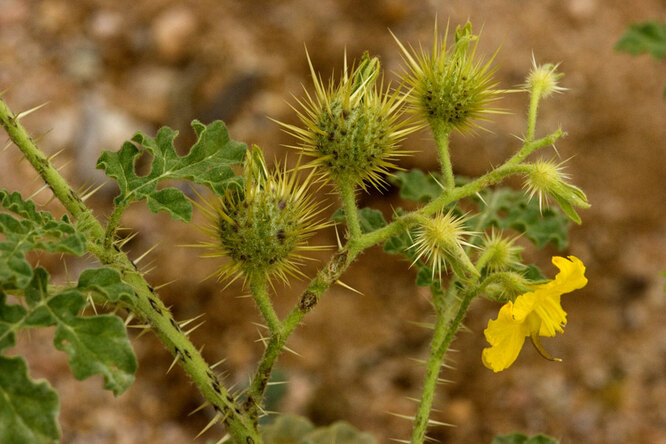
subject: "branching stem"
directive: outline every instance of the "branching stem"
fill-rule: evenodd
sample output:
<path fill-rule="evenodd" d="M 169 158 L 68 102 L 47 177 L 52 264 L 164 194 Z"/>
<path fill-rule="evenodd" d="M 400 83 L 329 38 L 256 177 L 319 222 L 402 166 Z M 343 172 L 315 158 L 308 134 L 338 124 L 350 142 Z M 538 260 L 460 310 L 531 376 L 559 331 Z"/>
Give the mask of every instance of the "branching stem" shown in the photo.
<path fill-rule="evenodd" d="M 180 328 L 169 311 L 129 258 L 123 253 L 113 247 L 108 248 L 104 246 L 106 231 L 67 182 L 52 165 L 40 149 L 36 146 L 27 132 L 1 98 L 0 101 L 0 123 L 23 154 L 53 192 L 55 196 L 77 222 L 77 226 L 86 236 L 88 250 L 104 264 L 113 266 L 121 272 L 124 281 L 133 287 L 136 296 L 129 307 L 139 317 L 146 320 L 167 349 L 176 358 L 206 399 L 214 408 L 219 418 L 223 418 L 228 431 L 237 442 L 252 442 L 258 444 L 262 442 L 257 429 L 246 416 L 240 413 L 234 399 L 220 382 L 198 351 Z"/>

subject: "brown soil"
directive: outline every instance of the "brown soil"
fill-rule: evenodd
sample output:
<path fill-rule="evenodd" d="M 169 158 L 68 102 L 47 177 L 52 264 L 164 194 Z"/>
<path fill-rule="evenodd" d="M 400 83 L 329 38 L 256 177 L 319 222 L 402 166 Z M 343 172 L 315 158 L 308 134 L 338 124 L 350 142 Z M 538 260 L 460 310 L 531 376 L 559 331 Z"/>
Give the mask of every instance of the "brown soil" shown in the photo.
<path fill-rule="evenodd" d="M 563 299 L 569 322 L 565 334 L 545 344 L 563 363 L 547 362 L 527 347 L 512 368 L 497 375 L 481 366 L 482 330 L 498 306 L 485 300 L 474 303 L 442 377 L 451 381 L 437 389 L 433 419 L 456 425 L 431 429 L 430 436 L 442 443 L 489 443 L 495 434 L 514 431 L 551 434 L 565 443 L 666 443 L 666 313 L 661 270 L 666 269 L 666 102 L 660 97 L 666 82 L 663 61 L 613 52 L 613 45 L 630 22 L 666 18 L 666 5 L 662 0 L 469 1 L 349 0 L 225 1 L 115 0 L 0 0 L 0 87 L 13 110 L 23 110 L 47 101 L 49 105 L 23 121 L 35 136 L 51 130 L 39 143 L 48 154 L 63 149 L 56 161 L 76 186 L 101 180 L 93 164 L 102 149 L 116 149 L 139 128 L 152 135 L 162 124 L 181 129 L 181 147 L 191 141 L 190 120 L 226 120 L 233 138 L 262 146 L 269 158 L 285 156 L 281 144 L 294 143 L 265 116 L 295 123 L 288 101 L 310 85 L 303 44 L 323 77 L 341 68 L 344 50 L 353 59 L 367 49 L 379 56 L 388 72 L 400 72 L 400 55 L 387 27 L 404 42 L 430 44 L 436 14 L 441 23 L 462 24 L 468 17 L 483 33 L 481 48 L 489 54 L 500 44 L 498 80 L 505 89 L 521 83 L 534 58 L 539 62 L 560 62 L 567 92 L 547 100 L 541 109 L 538 131 L 543 134 L 561 125 L 570 134 L 556 146 L 576 184 L 586 191 L 593 208 L 582 212 L 584 224 L 573 228 L 567 252 L 529 250 L 527 256 L 553 275 L 548 259 L 555 254 L 575 254 L 588 265 L 589 286 Z M 416 361 L 426 355 L 429 333 L 413 324 L 433 320 L 426 293 L 415 285 L 408 264 L 375 248 L 365 253 L 343 278 L 364 295 L 333 287 L 288 343 L 298 355 L 287 354 L 279 363 L 290 387 L 279 409 L 303 414 L 322 425 L 342 418 L 376 435 L 380 443 L 409 437 L 411 423 L 390 414 L 414 415 L 424 368 Z M 64 443 L 188 443 L 211 418 L 210 410 L 187 416 L 201 401 L 180 368 L 165 374 L 172 358 L 150 334 L 132 341 L 141 364 L 135 385 L 118 399 L 101 389 L 101 380 L 74 381 L 64 356 L 50 345 L 51 331 L 37 331 L 21 337 L 15 352 L 27 355 L 32 377 L 46 377 L 61 395 L 61 420 Z M 199 251 L 178 246 L 201 241 L 198 230 L 135 206 L 125 216 L 122 223 L 141 234 L 128 245 L 134 258 L 159 241 L 160 245 L 146 260 L 149 280 L 156 285 L 177 279 L 160 294 L 181 320 L 206 312 L 206 323 L 191 336 L 211 363 L 224 357 L 228 383 L 241 387 L 247 380 L 260 353 L 257 311 L 238 285 L 225 289 L 213 280 L 201 281 L 216 268 L 214 261 L 198 258 Z M 527 96 L 513 93 L 500 104 L 510 112 L 489 125 L 490 132 L 453 139 L 454 170 L 463 175 L 479 175 L 511 154 L 523 129 Z M 12 148 L 0 154 L 0 185 L 30 194 L 39 187 L 29 166 Z M 415 153 L 402 166 L 437 169 L 433 145 L 425 131 L 406 141 Z M 362 205 L 387 210 L 401 204 L 393 188 L 383 195 L 362 195 Z M 275 302 L 281 316 L 291 308 L 303 282 L 290 289 L 279 287 Z M 113 192 L 109 186 L 92 201 L 101 218 L 108 213 Z M 42 257 L 58 280 L 66 276 L 58 258 Z M 87 263 L 73 260 L 66 263 L 69 276 L 75 276 Z M 316 242 L 334 245 L 335 234 L 327 231 Z M 214 427 L 201 440 L 221 437 L 222 430 Z M 36 200 L 45 205 L 51 197 L 43 191 Z"/>

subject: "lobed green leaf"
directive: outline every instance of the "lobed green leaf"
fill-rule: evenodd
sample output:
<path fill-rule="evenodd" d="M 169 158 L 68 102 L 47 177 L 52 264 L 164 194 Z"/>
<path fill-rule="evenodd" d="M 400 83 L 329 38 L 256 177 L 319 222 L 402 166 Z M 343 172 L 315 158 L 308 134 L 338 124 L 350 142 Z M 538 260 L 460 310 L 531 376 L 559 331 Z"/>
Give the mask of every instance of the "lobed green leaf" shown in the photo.
<path fill-rule="evenodd" d="M 59 405 L 58 395 L 46 381 L 35 382 L 29 379 L 25 360 L 21 357 L 9 357 L 0 356 L 0 443 L 23 443 L 46 444 L 59 442 L 60 432 L 57 420 Z"/>
<path fill-rule="evenodd" d="M 208 186 L 218 195 L 222 195 L 229 184 L 238 180 L 231 166 L 242 164 L 247 149 L 245 144 L 230 139 L 226 126 L 219 120 L 206 126 L 195 120 L 192 124 L 198 139 L 186 156 L 180 156 L 175 152 L 174 141 L 178 132 L 163 126 L 154 139 L 139 132 L 129 141 L 124 143 L 118 152 L 104 151 L 98 160 L 97 167 L 116 180 L 121 192 L 115 199 L 114 204 L 125 206 L 134 201 L 146 200 L 151 212 L 166 211 L 175 219 L 190 221 L 192 214 L 192 205 L 181 191 L 175 188 L 157 189 L 160 182 L 169 179 L 181 179 Z M 153 158 L 149 173 L 144 176 L 137 176 L 135 169 L 136 160 L 145 152 L 150 153 Z"/>
<path fill-rule="evenodd" d="M 443 190 L 438 178 L 433 174 L 426 175 L 420 170 L 414 169 L 407 172 L 398 172 L 390 178 L 391 182 L 399 186 L 400 190 L 399 194 L 401 198 L 417 202 L 425 203 L 433 200 L 441 194 Z"/>
<path fill-rule="evenodd" d="M 566 248 L 568 242 L 567 229 L 569 225 L 568 219 L 555 208 L 546 208 L 540 209 L 536 199 L 531 199 L 524 192 L 506 188 L 499 188 L 492 190 L 486 190 L 482 191 L 483 200 L 478 199 L 480 211 L 470 219 L 469 223 L 475 230 L 480 231 L 493 226 L 502 230 L 513 229 L 521 233 L 539 248 L 543 248 L 546 244 L 551 243 L 560 250 Z"/>
<path fill-rule="evenodd" d="M 635 56 L 645 53 L 650 53 L 654 58 L 659 59 L 666 57 L 666 24 L 660 23 L 656 21 L 650 21 L 646 22 L 632 24 L 618 41 L 614 50 L 627 52 Z"/>
<path fill-rule="evenodd" d="M 375 444 L 376 440 L 370 434 L 361 432 L 349 424 L 343 421 L 337 422 L 327 427 L 320 427 L 316 428 L 308 419 L 295 415 L 281 415 L 272 423 L 266 426 L 262 426 L 261 430 L 262 438 L 266 444 Z"/>
<path fill-rule="evenodd" d="M 527 437 L 526 435 L 519 433 L 512 433 L 512 434 L 497 436 L 494 438 L 491 444 L 558 444 L 559 441 L 551 437 L 541 434 L 535 435 L 531 437 Z"/>
<path fill-rule="evenodd" d="M 33 278 L 25 291 L 25 298 L 30 310 L 25 312 L 22 320 L 14 315 L 14 324 L 19 323 L 24 327 L 56 326 L 54 341 L 56 348 L 68 354 L 70 366 L 75 377 L 81 380 L 100 373 L 104 378 L 104 387 L 112 391 L 116 396 L 122 393 L 132 384 L 137 365 L 137 361 L 130 344 L 124 324 L 118 316 L 107 314 L 103 315 L 79 316 L 80 312 L 86 304 L 84 290 L 96 290 L 117 299 L 131 291 L 127 285 L 122 283 L 114 270 L 107 269 L 87 270 L 83 273 L 77 287 L 70 288 L 53 295 L 48 293 L 48 284 L 49 276 L 45 269 L 38 267 L 34 272 Z M 101 277 L 100 282 L 91 282 L 96 277 Z"/>
<path fill-rule="evenodd" d="M 26 258 L 26 253 L 32 250 L 37 249 L 53 253 L 58 252 L 82 256 L 86 250 L 86 240 L 83 234 L 77 231 L 66 215 L 57 221 L 49 212 L 35 210 L 35 204 L 31 200 L 25 201 L 18 192 L 10 193 L 5 190 L 0 190 L 0 206 L 9 213 L 0 213 L 0 231 L 6 239 L 0 243 L 0 288 L 25 288 L 32 278 L 32 268 Z"/>
<path fill-rule="evenodd" d="M 359 222 L 362 234 L 366 234 L 386 226 L 387 224 L 381 212 L 377 210 L 366 207 L 358 210 L 358 214 Z M 338 210 L 331 216 L 331 220 L 338 222 L 345 222 L 346 220 L 343 208 Z"/>

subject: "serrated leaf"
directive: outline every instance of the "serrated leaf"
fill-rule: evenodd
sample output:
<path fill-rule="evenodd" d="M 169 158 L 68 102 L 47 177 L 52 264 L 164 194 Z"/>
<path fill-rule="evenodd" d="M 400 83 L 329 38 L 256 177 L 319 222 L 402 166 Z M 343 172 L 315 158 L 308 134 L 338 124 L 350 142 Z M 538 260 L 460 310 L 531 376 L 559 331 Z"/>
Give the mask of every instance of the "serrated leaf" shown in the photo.
<path fill-rule="evenodd" d="M 0 232 L 5 236 L 5 241 L 0 242 L 0 288 L 26 288 L 32 277 L 32 268 L 25 256 L 27 252 L 36 249 L 42 250 L 53 253 L 58 252 L 82 256 L 86 250 L 86 240 L 83 234 L 78 232 L 66 216 L 57 221 L 49 212 L 35 210 L 34 202 L 24 200 L 18 192 L 9 193 L 5 190 L 0 190 L 0 204 L 2 208 L 14 214 L 0 213 Z"/>
<path fill-rule="evenodd" d="M 628 28 L 623 36 L 617 42 L 615 48 L 618 51 L 622 51 L 627 52 L 633 55 L 639 55 L 645 53 L 650 53 L 655 59 L 660 59 L 666 56 L 666 25 L 655 21 L 646 22 L 633 24 Z"/>
<path fill-rule="evenodd" d="M 289 414 L 278 416 L 271 424 L 261 427 L 261 434 L 265 444 L 301 444 L 305 437 L 315 429 L 314 425 L 307 419 L 297 415 Z"/>
<path fill-rule="evenodd" d="M 23 323 L 27 327 L 57 325 L 53 344 L 56 348 L 68 354 L 70 367 L 76 379 L 81 380 L 97 374 L 103 375 L 105 388 L 111 390 L 116 396 L 122 393 L 132 384 L 137 365 L 136 358 L 130 344 L 123 321 L 115 315 L 94 315 L 83 317 L 78 314 L 86 304 L 85 295 L 82 290 L 94 288 L 100 291 L 119 296 L 128 289 L 106 269 L 88 270 L 79 284 L 79 288 L 70 288 L 54 295 L 48 294 L 48 282 L 49 276 L 45 269 L 38 267 L 26 291 L 26 299 L 32 311 L 28 313 Z M 95 285 L 89 281 L 96 275 L 103 280 Z"/>
<path fill-rule="evenodd" d="M 529 438 L 525 435 L 520 433 L 513 433 L 511 434 L 498 436 L 494 438 L 491 444 L 559 444 L 559 441 L 551 437 L 541 434 L 535 435 Z"/>
<path fill-rule="evenodd" d="M 339 421 L 328 427 L 320 428 L 311 433 L 303 440 L 303 444 L 376 444 L 374 437 L 368 433 L 361 432 L 349 424 L 343 421 Z"/>
<path fill-rule="evenodd" d="M 60 437 L 60 432 L 56 418 L 59 410 L 59 402 L 57 393 L 44 381 L 36 382 L 30 380 L 27 373 L 27 366 L 23 358 L 19 357 L 8 358 L 0 355 L 0 443 L 25 443 L 38 444 L 57 443 Z"/>
<path fill-rule="evenodd" d="M 381 212 L 377 210 L 366 207 L 358 210 L 358 214 L 359 222 L 362 234 L 366 234 L 386 226 L 387 224 Z M 346 220 L 345 214 L 343 209 L 339 209 L 331 216 L 331 220 L 338 222 L 345 222 Z"/>
<path fill-rule="evenodd" d="M 568 240 L 567 230 L 569 225 L 567 217 L 561 214 L 557 208 L 545 208 L 541 210 L 536 199 L 531 199 L 524 192 L 506 188 L 500 188 L 493 190 L 484 190 L 482 202 L 479 198 L 480 213 L 470 219 L 470 225 L 481 231 L 487 228 L 494 226 L 503 230 L 513 229 L 521 233 L 540 249 L 550 242 L 560 250 L 566 248 Z"/>
<path fill-rule="evenodd" d="M 102 293 L 109 301 L 116 302 L 122 297 L 131 298 L 134 294 L 132 287 L 122 281 L 120 273 L 114 269 L 105 267 L 84 270 L 79 277 L 77 288 L 81 290 L 93 290 Z"/>
<path fill-rule="evenodd" d="M 392 183 L 397 184 L 400 188 L 400 197 L 406 199 L 417 202 L 428 202 L 439 196 L 443 191 L 439 181 L 439 175 L 429 174 L 428 176 L 418 169 L 414 169 L 407 172 L 398 172 L 390 179 Z"/>
<path fill-rule="evenodd" d="M 174 149 L 174 140 L 178 133 L 167 127 L 161 128 L 154 139 L 139 132 L 131 139 L 144 149 L 139 149 L 133 142 L 126 142 L 118 152 L 104 151 L 98 160 L 97 167 L 116 180 L 121 192 L 115 199 L 115 205 L 127 205 L 133 201 L 148 200 L 149 209 L 154 212 L 165 210 L 174 218 L 189 221 L 191 217 L 192 207 L 180 190 L 173 188 L 158 190 L 159 182 L 168 179 L 182 179 L 208 186 L 218 195 L 222 195 L 229 184 L 238 180 L 233 171 L 231 166 L 242 164 L 246 150 L 246 145 L 230 139 L 227 129 L 223 122 L 216 121 L 206 126 L 195 120 L 192 124 L 198 139 L 186 156 L 180 157 Z M 150 172 L 145 176 L 138 176 L 135 171 L 135 161 L 145 150 L 153 156 Z"/>

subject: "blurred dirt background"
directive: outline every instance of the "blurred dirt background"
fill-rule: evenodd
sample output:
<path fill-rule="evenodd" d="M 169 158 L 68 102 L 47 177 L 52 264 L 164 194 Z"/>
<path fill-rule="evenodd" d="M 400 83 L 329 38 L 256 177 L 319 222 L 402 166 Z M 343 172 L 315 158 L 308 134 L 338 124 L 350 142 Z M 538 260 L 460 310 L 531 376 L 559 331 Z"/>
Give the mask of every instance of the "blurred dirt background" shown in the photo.
<path fill-rule="evenodd" d="M 0 89 L 15 112 L 50 102 L 23 122 L 35 136 L 48 132 L 39 143 L 49 155 L 63 149 L 55 162 L 76 187 L 104 180 L 93 164 L 102 149 L 115 150 L 138 129 L 152 135 L 161 124 L 181 129 L 180 149 L 193 141 L 189 121 L 224 119 L 234 139 L 263 146 L 269 159 L 285 157 L 284 144 L 293 143 L 267 116 L 289 122 L 297 121 L 287 102 L 310 86 L 304 43 L 323 77 L 341 69 L 344 50 L 355 59 L 366 49 L 379 56 L 390 78 L 401 70 L 400 54 L 388 28 L 406 43 L 430 45 L 436 15 L 441 27 L 472 21 L 476 29 L 483 27 L 481 49 L 489 54 L 500 44 L 498 80 L 505 89 L 521 84 L 534 56 L 538 62 L 560 62 L 567 92 L 543 102 L 538 130 L 542 135 L 561 125 L 570 134 L 556 146 L 576 184 L 586 191 L 593 208 L 582 212 L 583 225 L 572 228 L 568 251 L 527 249 L 526 256 L 553 277 L 552 254 L 575 254 L 588 265 L 589 286 L 562 299 L 570 317 L 566 332 L 544 345 L 564 363 L 546 362 L 527 346 L 512 368 L 496 375 L 482 366 L 483 328 L 499 307 L 485 300 L 474 303 L 442 377 L 451 381 L 438 387 L 433 419 L 455 425 L 430 429 L 430 436 L 440 443 L 489 443 L 495 434 L 514 431 L 551 434 L 565 443 L 666 443 L 666 312 L 661 271 L 666 269 L 666 102 L 660 97 L 666 82 L 666 62 L 614 52 L 613 45 L 631 22 L 666 19 L 664 0 L 445 1 L 441 0 L 198 1 L 142 0 L 0 0 Z M 290 383 L 279 409 L 304 415 L 323 425 L 342 418 L 375 435 L 381 443 L 409 437 L 411 423 L 390 414 L 414 415 L 424 368 L 415 361 L 425 356 L 430 333 L 412 324 L 432 320 L 426 293 L 416 286 L 407 263 L 376 248 L 366 252 L 343 278 L 363 296 L 339 287 L 330 290 L 288 343 L 300 356 L 285 355 L 279 369 Z M 99 377 L 79 383 L 72 378 L 65 356 L 51 347 L 52 331 L 36 331 L 21 337 L 14 353 L 27 354 L 32 377 L 45 377 L 60 392 L 63 443 L 189 443 L 210 418 L 211 410 L 186 416 L 202 401 L 179 368 L 165 374 L 172 358 L 149 333 L 132 342 L 141 363 L 134 386 L 117 399 L 102 389 Z M 179 320 L 205 313 L 206 323 L 191 336 L 211 363 L 223 358 L 228 383 L 244 386 L 262 349 L 257 328 L 258 313 L 239 286 L 226 288 L 206 277 L 217 267 L 214 260 L 198 258 L 200 251 L 179 246 L 204 240 L 196 229 L 136 206 L 127 211 L 122 223 L 141 234 L 127 246 L 134 258 L 159 243 L 144 265 L 154 286 L 177 279 L 160 292 Z M 513 113 L 500 116 L 489 126 L 490 132 L 453 139 L 454 171 L 466 175 L 479 175 L 511 154 L 523 129 L 527 95 L 514 93 L 500 104 Z M 0 186 L 18 189 L 28 195 L 40 187 L 35 174 L 13 147 L 0 154 Z M 401 166 L 437 169 L 436 159 L 429 135 L 425 131 L 407 140 L 407 147 L 417 152 Z M 57 258 L 41 257 L 58 279 L 75 278 L 86 262 L 68 260 L 67 271 Z M 387 211 L 401 203 L 394 188 L 383 194 L 362 195 L 362 204 Z M 279 287 L 275 302 L 281 316 L 289 311 L 305 283 L 299 282 L 291 289 Z M 108 213 L 114 190 L 108 186 L 91 201 L 101 219 Z M 321 244 L 335 244 L 333 230 L 315 240 Z M 222 429 L 214 428 L 197 441 L 221 437 Z M 35 200 L 58 211 L 44 191 Z"/>

